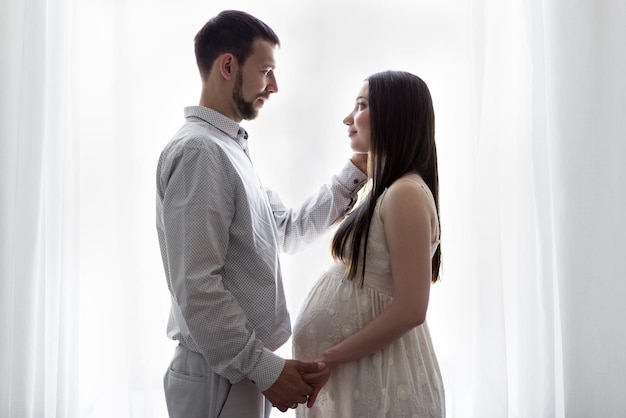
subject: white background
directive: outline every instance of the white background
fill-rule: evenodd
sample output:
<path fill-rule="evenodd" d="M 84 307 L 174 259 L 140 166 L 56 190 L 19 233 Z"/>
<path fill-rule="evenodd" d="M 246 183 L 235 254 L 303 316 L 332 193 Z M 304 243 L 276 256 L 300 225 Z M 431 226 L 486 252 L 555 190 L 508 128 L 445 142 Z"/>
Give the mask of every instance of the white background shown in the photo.
<path fill-rule="evenodd" d="M 623 162 L 626 155 L 626 25 L 626 3 L 619 0 L 582 0 L 567 4 L 551 0 L 281 1 L 17 0 L 0 4 L 0 273 L 0 326 L 4 336 L 0 349 L 0 417 L 166 417 L 161 380 L 173 350 L 164 333 L 169 304 L 154 224 L 155 172 L 159 152 L 183 121 L 182 107 L 198 103 L 200 84 L 193 55 L 193 36 L 209 17 L 228 7 L 250 11 L 274 28 L 282 40 L 277 72 L 280 91 L 263 108 L 257 121 L 246 122 L 253 160 L 265 184 L 278 191 L 286 203 L 297 204 L 341 167 L 350 154 L 343 121 L 365 76 L 391 68 L 419 74 L 429 86 L 434 100 L 440 171 L 443 266 L 443 281 L 433 286 L 428 318 L 444 379 L 449 417 L 624 417 L 626 329 L 623 325 L 626 278 Z M 288 305 L 294 319 L 304 295 L 328 261 L 328 236 L 298 255 L 282 257 Z M 279 352 L 290 355 L 288 343 Z"/>

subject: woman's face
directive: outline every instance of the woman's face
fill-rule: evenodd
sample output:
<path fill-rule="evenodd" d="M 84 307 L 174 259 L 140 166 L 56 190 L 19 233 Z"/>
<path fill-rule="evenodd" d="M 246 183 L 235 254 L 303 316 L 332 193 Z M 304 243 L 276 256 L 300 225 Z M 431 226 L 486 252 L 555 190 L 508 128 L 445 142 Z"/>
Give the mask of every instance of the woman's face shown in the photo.
<path fill-rule="evenodd" d="M 369 100 L 369 88 L 367 80 L 362 87 L 355 101 L 355 106 L 351 113 L 344 118 L 343 123 L 348 126 L 348 135 L 351 140 L 351 148 L 356 153 L 368 153 L 370 148 L 370 123 Z"/>

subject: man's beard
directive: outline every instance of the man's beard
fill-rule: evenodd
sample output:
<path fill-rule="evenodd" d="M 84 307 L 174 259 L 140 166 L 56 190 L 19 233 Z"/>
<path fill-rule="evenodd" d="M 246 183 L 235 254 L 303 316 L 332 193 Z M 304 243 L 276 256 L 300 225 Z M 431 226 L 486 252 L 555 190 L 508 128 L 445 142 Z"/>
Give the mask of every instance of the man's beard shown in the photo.
<path fill-rule="evenodd" d="M 242 73 L 240 70 L 237 75 L 237 79 L 232 93 L 232 97 L 237 107 L 238 112 L 240 117 L 245 120 L 251 120 L 256 118 L 258 114 L 258 110 L 253 107 L 253 102 L 248 102 L 243 98 L 242 94 L 242 90 L 243 80 Z"/>

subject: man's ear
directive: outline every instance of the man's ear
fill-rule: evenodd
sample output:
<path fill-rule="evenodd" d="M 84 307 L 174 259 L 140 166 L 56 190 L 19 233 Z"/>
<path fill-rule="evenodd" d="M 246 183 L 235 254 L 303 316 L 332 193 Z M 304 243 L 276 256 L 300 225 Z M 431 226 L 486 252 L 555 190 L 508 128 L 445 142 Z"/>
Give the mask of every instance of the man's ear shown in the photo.
<path fill-rule="evenodd" d="M 237 61 L 233 55 L 229 53 L 226 53 L 219 56 L 218 61 L 219 71 L 221 75 L 224 79 L 229 80 L 233 79 L 237 69 Z"/>

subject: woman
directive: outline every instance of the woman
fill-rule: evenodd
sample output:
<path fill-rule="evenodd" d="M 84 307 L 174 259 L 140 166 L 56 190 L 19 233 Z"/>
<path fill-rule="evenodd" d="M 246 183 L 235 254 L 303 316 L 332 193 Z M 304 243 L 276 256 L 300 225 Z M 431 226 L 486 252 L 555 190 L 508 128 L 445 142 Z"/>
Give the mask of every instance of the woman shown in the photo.
<path fill-rule="evenodd" d="M 441 256 L 438 193 L 438 176 L 432 100 L 427 86 L 419 77 L 405 72 L 389 71 L 371 75 L 364 83 L 352 112 L 344 119 L 353 150 L 369 154 L 368 171 L 372 182 L 362 201 L 340 224 L 332 240 L 332 253 L 335 263 L 322 275 L 309 294 L 296 321 L 293 338 L 294 358 L 324 361 L 330 368 L 329 379 L 323 387 L 317 387 L 309 402 L 310 410 L 304 405 L 297 406 L 297 417 L 445 417 L 444 389 L 437 361 L 425 321 L 431 282 L 438 281 Z"/>

